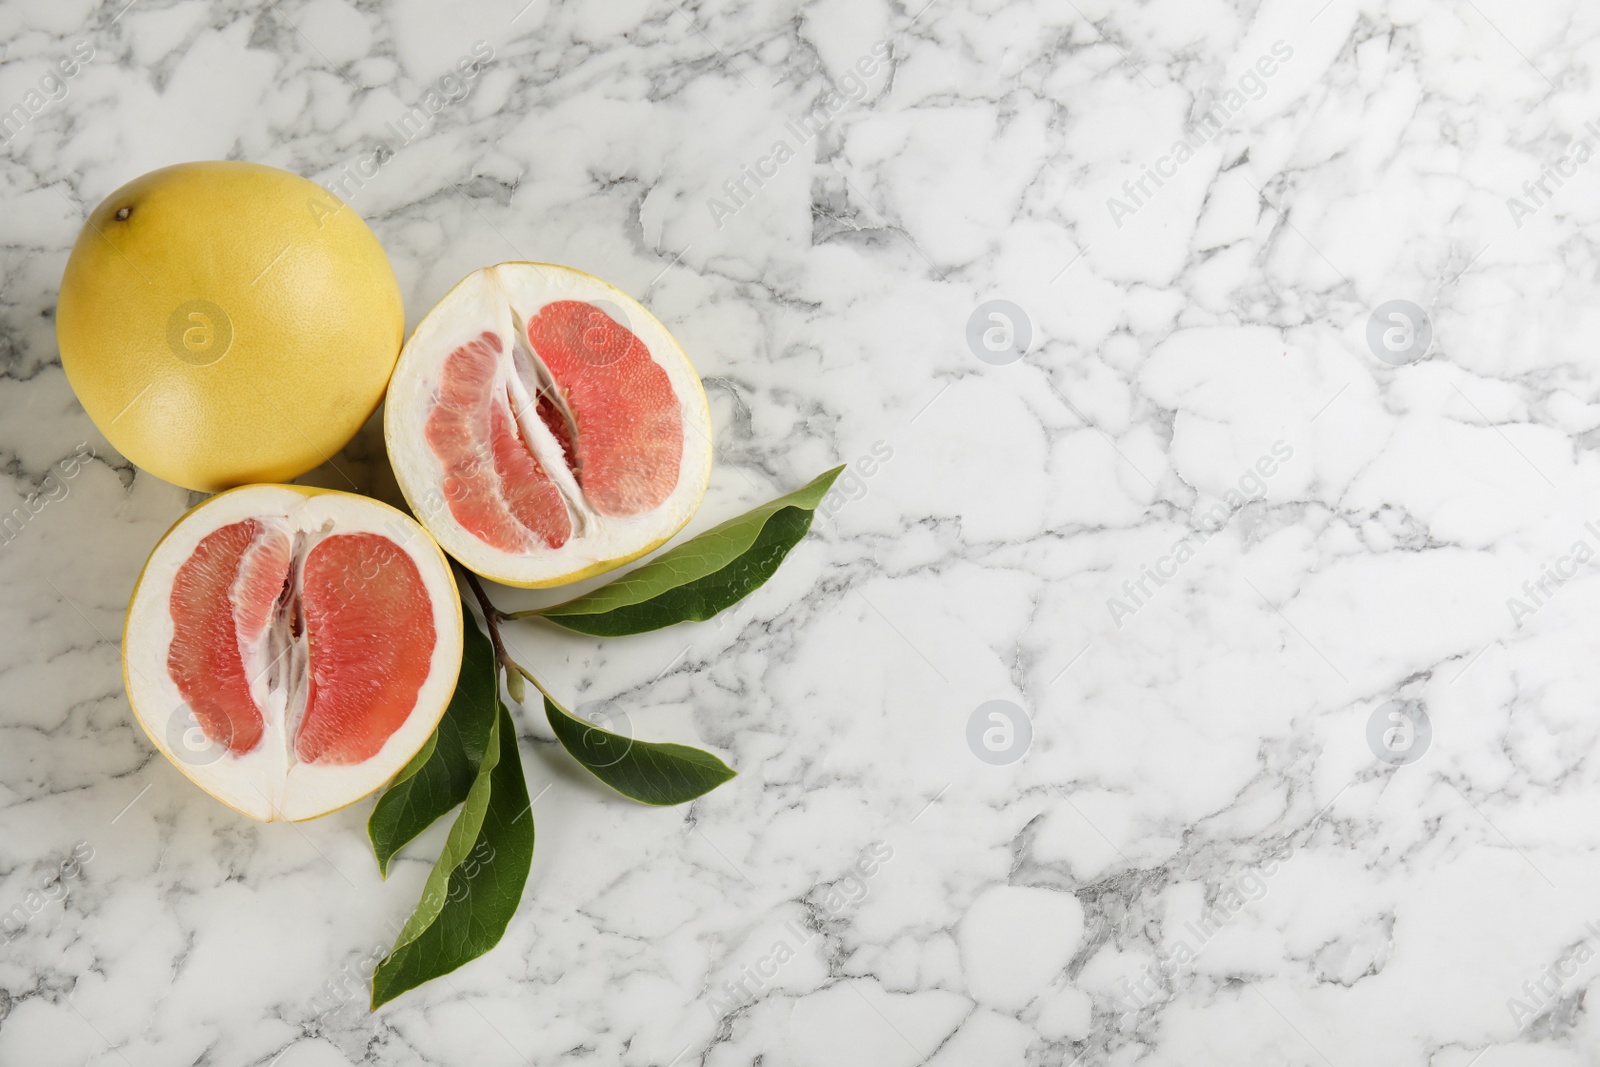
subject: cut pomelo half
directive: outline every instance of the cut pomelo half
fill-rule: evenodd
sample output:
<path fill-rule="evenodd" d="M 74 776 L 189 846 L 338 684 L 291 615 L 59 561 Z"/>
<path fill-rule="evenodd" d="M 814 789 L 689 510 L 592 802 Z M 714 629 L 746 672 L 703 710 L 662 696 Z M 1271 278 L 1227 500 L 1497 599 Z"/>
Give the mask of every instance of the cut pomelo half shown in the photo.
<path fill-rule="evenodd" d="M 130 602 L 123 638 L 124 681 L 135 716 L 158 749 L 201 788 L 243 813 L 262 820 L 304 820 L 344 807 L 383 786 L 421 749 L 433 732 L 454 691 L 462 657 L 463 621 L 456 584 L 439 546 L 410 517 L 381 502 L 351 494 L 296 486 L 254 485 L 212 496 L 180 519 L 159 542 L 145 565 Z"/>
<path fill-rule="evenodd" d="M 657 548 L 688 522 L 705 494 L 712 456 L 709 409 L 698 375 L 673 337 L 644 307 L 614 287 L 584 272 L 548 264 L 512 262 L 476 271 L 452 289 L 420 323 L 404 348 L 389 388 L 385 418 L 387 448 L 399 485 L 412 509 L 447 552 L 478 574 L 515 587 L 553 587 L 602 573 Z"/>

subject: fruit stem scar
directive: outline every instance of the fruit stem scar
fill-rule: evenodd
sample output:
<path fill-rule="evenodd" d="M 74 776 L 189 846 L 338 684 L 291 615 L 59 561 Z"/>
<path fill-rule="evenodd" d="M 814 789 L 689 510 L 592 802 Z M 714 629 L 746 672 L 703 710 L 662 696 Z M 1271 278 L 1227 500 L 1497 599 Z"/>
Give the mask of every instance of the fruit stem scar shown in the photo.
<path fill-rule="evenodd" d="M 125 221 L 131 216 L 132 208 L 128 206 L 123 206 L 117 210 L 114 217 L 116 221 Z"/>

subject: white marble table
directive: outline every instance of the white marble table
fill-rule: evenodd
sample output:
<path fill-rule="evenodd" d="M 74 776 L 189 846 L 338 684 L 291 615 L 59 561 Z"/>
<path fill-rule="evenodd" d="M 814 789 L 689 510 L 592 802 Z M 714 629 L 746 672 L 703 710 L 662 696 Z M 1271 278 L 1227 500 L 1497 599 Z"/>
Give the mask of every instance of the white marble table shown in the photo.
<path fill-rule="evenodd" d="M 0 547 L 0 1045 L 0 1065 L 624 1064 L 629 1065 L 1561 1065 L 1600 1063 L 1600 1027 L 1585 1003 L 1600 957 L 1600 456 L 1600 10 L 1576 0 L 1157 2 L 923 3 L 454 2 L 21 0 L 0 6 L 0 355 L 0 513 L 14 516 Z M 688 809 L 652 810 L 623 801 L 574 770 L 537 714 L 518 714 L 539 839 L 523 907 L 492 954 L 369 1015 L 360 971 L 412 907 L 442 831 L 431 833 L 381 882 L 363 833 L 368 804 L 303 826 L 253 824 L 200 794 L 132 725 L 118 670 L 123 605 L 145 554 L 190 496 L 131 468 L 94 431 L 64 382 L 52 331 L 58 279 L 86 207 L 143 170 L 196 157 L 257 159 L 339 186 L 390 250 L 414 321 L 471 268 L 516 257 L 569 263 L 616 281 L 674 329 L 707 379 L 719 458 L 700 527 L 848 461 L 852 487 L 767 588 L 722 622 L 600 642 L 524 625 L 510 641 L 572 701 L 619 700 L 640 737 L 699 742 L 742 774 Z M 393 494 L 373 427 L 314 480 Z"/>

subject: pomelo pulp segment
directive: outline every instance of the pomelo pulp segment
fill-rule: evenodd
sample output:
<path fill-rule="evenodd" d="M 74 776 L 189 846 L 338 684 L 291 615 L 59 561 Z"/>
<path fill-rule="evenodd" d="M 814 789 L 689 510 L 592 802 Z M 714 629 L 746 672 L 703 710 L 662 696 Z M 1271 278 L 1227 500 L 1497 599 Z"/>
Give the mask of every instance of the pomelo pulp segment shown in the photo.
<path fill-rule="evenodd" d="M 712 455 L 709 408 L 697 374 L 680 347 L 656 317 L 621 291 L 584 272 L 550 264 L 506 263 L 470 274 L 423 319 L 402 351 L 388 394 L 384 426 L 390 458 L 406 500 L 444 549 L 473 571 L 506 584 L 527 587 L 555 586 L 601 573 L 655 549 L 685 525 L 705 493 Z"/>
<path fill-rule="evenodd" d="M 461 664 L 463 620 L 454 578 L 438 546 L 410 517 L 378 501 L 345 493 L 294 486 L 262 485 L 238 488 L 207 500 L 180 519 L 155 548 L 133 592 L 124 633 L 124 678 L 135 715 L 160 750 L 203 789 L 244 813 L 263 820 L 301 820 L 334 811 L 378 789 L 403 767 L 429 738 L 450 699 Z"/>

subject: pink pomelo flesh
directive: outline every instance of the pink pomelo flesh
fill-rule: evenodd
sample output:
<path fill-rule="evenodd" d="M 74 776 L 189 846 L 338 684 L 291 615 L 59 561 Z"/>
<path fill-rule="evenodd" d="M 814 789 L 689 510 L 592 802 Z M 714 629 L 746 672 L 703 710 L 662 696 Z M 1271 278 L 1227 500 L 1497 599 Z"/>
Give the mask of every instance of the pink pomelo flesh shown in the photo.
<path fill-rule="evenodd" d="M 355 764 L 373 757 L 411 714 L 431 666 L 436 639 L 431 600 L 414 560 L 379 533 L 292 535 L 267 522 L 248 518 L 209 532 L 177 570 L 168 603 L 174 630 L 166 664 L 170 676 L 206 736 L 236 757 L 253 751 L 263 740 L 265 721 L 253 689 L 265 685 L 289 694 L 289 734 L 297 761 L 316 764 Z"/>
<path fill-rule="evenodd" d="M 557 548 L 567 541 L 573 526 L 558 490 L 517 431 L 506 384 L 499 376 L 501 340 L 487 332 L 453 351 L 444 363 L 438 399 L 425 424 L 428 443 L 445 467 L 444 494 L 457 521 L 482 540 L 506 551 L 521 551 L 537 543 Z"/>
<path fill-rule="evenodd" d="M 246 557 L 259 538 L 271 547 L 273 533 L 251 519 L 221 528 L 206 536 L 178 571 L 170 598 L 175 633 L 168 654 L 168 671 L 206 736 L 236 756 L 252 750 L 259 742 L 263 731 L 262 715 L 250 692 L 250 684 L 240 652 L 240 632 L 262 627 L 282 589 L 288 568 L 288 538 L 282 534 L 282 567 L 254 566 Z M 275 547 L 261 554 L 277 555 Z"/>
<path fill-rule="evenodd" d="M 483 542 L 509 553 L 560 547 L 575 534 L 574 510 L 527 438 L 536 425 L 548 430 L 557 448 L 545 451 L 547 460 L 565 467 L 588 509 L 600 516 L 626 518 L 647 513 L 665 503 L 677 485 L 684 446 L 684 419 L 670 379 L 636 335 L 591 303 L 557 299 L 528 317 L 525 337 L 504 341 L 488 330 L 456 347 L 446 358 L 426 426 L 427 443 L 444 468 L 444 496 L 457 523 Z M 532 402 L 519 408 L 511 379 L 514 374 Z"/>
<path fill-rule="evenodd" d="M 565 300 L 547 304 L 528 322 L 528 341 L 553 380 L 554 388 L 571 415 L 572 449 L 577 479 L 592 507 L 603 516 L 624 517 L 650 511 L 665 502 L 677 483 L 683 447 L 683 419 L 668 376 L 637 337 L 598 308 L 581 301 Z"/>

